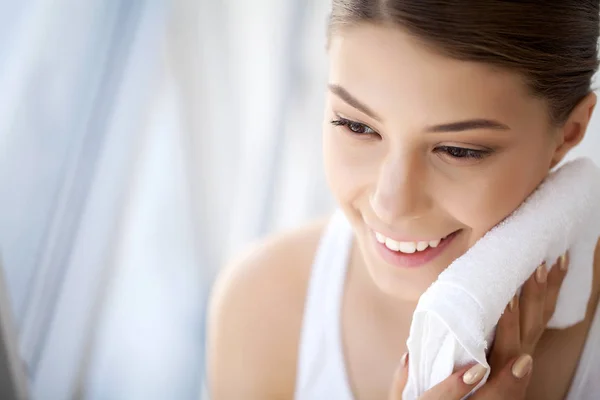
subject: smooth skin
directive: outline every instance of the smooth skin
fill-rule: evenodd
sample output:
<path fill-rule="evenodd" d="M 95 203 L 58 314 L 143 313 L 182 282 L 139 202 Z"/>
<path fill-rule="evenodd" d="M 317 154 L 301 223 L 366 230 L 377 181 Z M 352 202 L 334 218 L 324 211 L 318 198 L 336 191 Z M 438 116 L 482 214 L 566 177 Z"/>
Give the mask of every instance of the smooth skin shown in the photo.
<path fill-rule="evenodd" d="M 520 75 L 485 65 L 458 61 L 444 57 L 394 26 L 357 25 L 334 33 L 329 47 L 330 67 L 323 133 L 325 170 L 331 192 L 354 229 L 354 240 L 342 299 L 341 336 L 348 380 L 356 400 L 398 399 L 405 372 L 396 373 L 405 352 L 412 315 L 420 295 L 454 259 L 462 255 L 489 230 L 516 209 L 573 147 L 583 139 L 597 99 L 593 93 L 580 101 L 562 126 L 551 125 L 546 101 L 531 95 Z M 209 386 L 213 400 L 246 399 L 293 399 L 299 343 L 307 286 L 314 256 L 326 219 L 270 238 L 252 248 L 226 268 L 214 286 L 209 313 L 208 352 Z M 593 289 L 585 320 L 569 329 L 557 330 L 546 329 L 547 316 L 560 282 L 553 267 L 543 289 L 528 281 L 518 304 L 518 312 L 505 313 L 498 329 L 510 324 L 512 333 L 500 334 L 490 356 L 493 376 L 479 391 L 492 399 L 563 399 L 569 388 L 595 312 L 600 290 L 600 247 L 596 248 Z M 417 270 L 388 265 L 374 249 L 373 229 L 393 238 L 437 239 L 457 230 L 459 234 L 438 258 Z M 455 393 L 456 398 L 469 388 L 461 385 L 460 371 L 423 398 L 431 399 L 441 392 Z M 535 368 L 523 378 L 517 380 L 510 372 L 517 358 L 526 353 L 532 356 Z"/>

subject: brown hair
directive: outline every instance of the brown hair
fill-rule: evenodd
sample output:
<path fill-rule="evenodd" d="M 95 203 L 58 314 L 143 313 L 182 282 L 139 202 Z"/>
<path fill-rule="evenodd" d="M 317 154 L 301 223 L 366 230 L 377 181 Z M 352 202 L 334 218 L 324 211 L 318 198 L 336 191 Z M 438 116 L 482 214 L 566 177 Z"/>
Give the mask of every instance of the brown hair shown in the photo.
<path fill-rule="evenodd" d="M 590 91 L 591 80 L 598 67 L 597 47 L 599 31 L 599 0 L 333 0 L 329 29 L 331 33 L 343 26 L 361 23 L 389 23 L 397 25 L 443 54 L 456 59 L 486 63 L 520 73 L 525 79 L 533 94 L 546 100 L 552 123 L 559 125 L 564 124 L 573 109 Z"/>

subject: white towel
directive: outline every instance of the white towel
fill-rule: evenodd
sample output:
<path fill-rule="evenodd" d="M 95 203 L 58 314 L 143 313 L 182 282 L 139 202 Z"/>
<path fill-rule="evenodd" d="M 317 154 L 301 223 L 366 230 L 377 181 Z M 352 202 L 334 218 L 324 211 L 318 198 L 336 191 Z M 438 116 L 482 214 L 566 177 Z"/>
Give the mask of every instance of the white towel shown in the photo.
<path fill-rule="evenodd" d="M 555 312 L 549 323 L 549 327 L 566 328 L 583 320 L 592 287 L 594 249 L 600 233 L 600 170 L 591 160 L 583 158 L 568 163 L 551 173 L 535 192 L 510 216 L 491 230 L 470 249 L 447 268 L 421 297 L 414 314 L 407 343 L 409 354 L 409 378 L 403 393 L 403 399 L 412 400 L 451 375 L 455 367 L 460 367 L 476 361 L 488 368 L 485 378 L 473 389 L 478 389 L 488 378 L 490 369 L 486 359 L 486 352 L 493 337 L 496 325 L 510 300 L 543 260 L 551 267 L 560 255 L 569 250 L 570 261 L 569 269 L 560 291 Z"/>

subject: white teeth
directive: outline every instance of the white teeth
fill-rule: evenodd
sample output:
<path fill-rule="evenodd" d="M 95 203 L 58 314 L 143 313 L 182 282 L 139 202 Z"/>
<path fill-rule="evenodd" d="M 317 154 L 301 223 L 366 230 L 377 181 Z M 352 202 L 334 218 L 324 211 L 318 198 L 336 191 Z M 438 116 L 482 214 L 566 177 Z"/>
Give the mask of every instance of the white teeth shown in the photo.
<path fill-rule="evenodd" d="M 398 242 L 388 238 L 386 238 L 385 241 L 385 245 L 391 250 L 395 251 L 399 251 L 400 249 L 400 242 Z"/>
<path fill-rule="evenodd" d="M 400 242 L 400 252 L 411 254 L 417 251 L 416 244 L 413 242 Z"/>
<path fill-rule="evenodd" d="M 443 239 L 438 239 L 429 241 L 409 242 L 400 242 L 386 237 L 379 232 L 375 232 L 376 239 L 378 242 L 383 244 L 391 250 L 394 251 L 398 251 L 403 253 L 412 254 L 418 251 L 423 251 L 430 247 L 434 248 L 438 246 Z"/>
<path fill-rule="evenodd" d="M 429 242 L 425 242 L 421 241 L 423 242 L 418 242 L 416 248 L 417 251 L 422 251 L 429 247 Z"/>

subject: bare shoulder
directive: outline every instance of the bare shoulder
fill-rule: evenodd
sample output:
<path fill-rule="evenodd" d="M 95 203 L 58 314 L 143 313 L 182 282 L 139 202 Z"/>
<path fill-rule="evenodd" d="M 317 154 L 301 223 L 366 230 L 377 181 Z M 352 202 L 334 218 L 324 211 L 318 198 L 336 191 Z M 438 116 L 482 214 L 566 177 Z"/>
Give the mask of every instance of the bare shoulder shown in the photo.
<path fill-rule="evenodd" d="M 207 350 L 208 356 L 209 384 L 212 398 L 216 400 L 233 398 L 264 399 L 292 398 L 295 382 L 297 350 L 307 287 L 314 255 L 327 219 L 313 222 L 295 230 L 281 233 L 256 244 L 226 267 L 219 276 L 213 288 L 209 309 Z"/>

